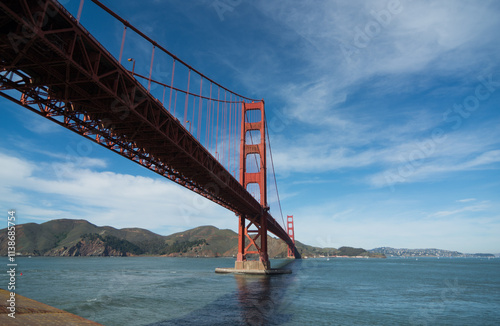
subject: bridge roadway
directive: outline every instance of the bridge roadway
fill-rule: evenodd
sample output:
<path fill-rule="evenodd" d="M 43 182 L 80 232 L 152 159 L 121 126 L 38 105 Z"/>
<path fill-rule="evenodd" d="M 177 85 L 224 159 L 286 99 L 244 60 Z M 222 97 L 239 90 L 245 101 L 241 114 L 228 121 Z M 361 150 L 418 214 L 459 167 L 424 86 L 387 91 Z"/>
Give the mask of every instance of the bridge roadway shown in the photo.
<path fill-rule="evenodd" d="M 263 209 L 259 203 L 171 113 L 155 98 L 60 4 L 51 0 L 2 0 L 0 6 L 0 95 L 113 151 L 189 189 L 258 224 L 261 218 L 267 218 L 267 229 L 295 249 L 294 244 L 286 232 L 268 212 Z M 21 93 L 20 99 L 15 97 L 13 89 Z"/>

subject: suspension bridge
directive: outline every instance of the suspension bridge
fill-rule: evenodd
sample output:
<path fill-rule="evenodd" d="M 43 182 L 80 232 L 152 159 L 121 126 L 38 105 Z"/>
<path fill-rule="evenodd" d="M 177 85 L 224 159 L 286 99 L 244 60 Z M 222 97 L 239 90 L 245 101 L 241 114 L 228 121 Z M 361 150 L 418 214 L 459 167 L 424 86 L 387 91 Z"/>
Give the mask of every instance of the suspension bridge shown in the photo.
<path fill-rule="evenodd" d="M 55 0 L 3 0 L 0 4 L 0 95 L 7 99 L 88 139 L 234 212 L 238 217 L 238 252 L 235 265 L 235 270 L 271 270 L 267 247 L 267 233 L 271 232 L 286 243 L 289 257 L 301 258 L 294 244 L 293 217 L 287 216 L 286 224 L 281 213 L 282 226 L 270 213 L 267 198 L 267 149 L 272 159 L 263 100 L 245 97 L 214 81 L 176 56 L 97 0 L 80 1 L 77 16 L 73 15 Z M 119 49 L 107 49 L 83 26 L 82 17 L 86 5 L 96 6 L 123 28 Z M 137 44 L 150 49 L 149 70 L 143 71 L 135 65 L 139 57 Z M 160 79 L 154 68 L 159 63 L 168 69 L 162 70 Z"/>

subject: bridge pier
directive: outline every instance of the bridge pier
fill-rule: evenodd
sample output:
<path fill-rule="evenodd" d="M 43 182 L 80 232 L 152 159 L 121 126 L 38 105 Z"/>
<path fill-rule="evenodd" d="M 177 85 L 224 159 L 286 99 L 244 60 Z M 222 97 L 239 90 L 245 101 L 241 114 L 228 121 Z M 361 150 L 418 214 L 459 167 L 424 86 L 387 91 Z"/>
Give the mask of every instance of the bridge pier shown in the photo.
<path fill-rule="evenodd" d="M 270 269 L 270 261 L 264 262 L 260 261 L 236 261 L 235 264 L 235 269 L 238 270 L 266 270 Z"/>
<path fill-rule="evenodd" d="M 270 269 L 271 267 L 267 251 L 267 222 L 264 215 L 260 216 L 260 223 L 251 220 L 247 226 L 245 216 L 239 215 L 239 229 L 238 250 L 237 259 L 235 263 L 235 269 L 242 270 L 254 269 L 261 270 Z M 259 260 L 257 261 L 247 260 L 247 254 L 259 254 Z M 255 227 L 255 229 L 251 229 L 251 227 Z"/>

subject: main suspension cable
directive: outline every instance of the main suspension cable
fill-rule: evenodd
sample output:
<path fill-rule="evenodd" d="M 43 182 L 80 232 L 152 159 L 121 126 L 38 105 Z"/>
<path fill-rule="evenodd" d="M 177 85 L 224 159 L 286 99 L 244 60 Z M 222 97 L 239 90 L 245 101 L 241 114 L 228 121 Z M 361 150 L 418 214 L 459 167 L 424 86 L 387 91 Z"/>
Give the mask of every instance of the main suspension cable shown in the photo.
<path fill-rule="evenodd" d="M 270 157 L 271 161 L 272 169 L 275 185 L 276 192 L 277 196 L 280 213 L 283 224 L 283 226 L 286 232 L 286 223 L 285 225 L 281 204 L 278 189 L 275 171 L 272 153 L 271 144 L 269 135 L 269 131 L 267 125 L 267 119 L 266 122 L 265 126 L 269 149 Z M 265 120 L 265 115 L 264 118 Z"/>

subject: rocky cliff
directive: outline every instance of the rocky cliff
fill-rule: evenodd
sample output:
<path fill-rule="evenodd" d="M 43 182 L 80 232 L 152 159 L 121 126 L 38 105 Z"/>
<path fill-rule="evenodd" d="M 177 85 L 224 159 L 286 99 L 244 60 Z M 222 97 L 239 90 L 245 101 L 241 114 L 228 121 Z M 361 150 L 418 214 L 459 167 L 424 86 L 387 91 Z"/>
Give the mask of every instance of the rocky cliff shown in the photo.
<path fill-rule="evenodd" d="M 44 256 L 131 256 L 132 254 L 109 246 L 106 242 L 101 239 L 96 239 L 92 240 L 88 239 L 82 239 L 74 245 L 69 247 L 64 246 L 62 247 L 54 248 L 44 253 Z"/>

